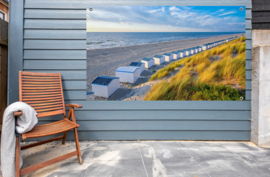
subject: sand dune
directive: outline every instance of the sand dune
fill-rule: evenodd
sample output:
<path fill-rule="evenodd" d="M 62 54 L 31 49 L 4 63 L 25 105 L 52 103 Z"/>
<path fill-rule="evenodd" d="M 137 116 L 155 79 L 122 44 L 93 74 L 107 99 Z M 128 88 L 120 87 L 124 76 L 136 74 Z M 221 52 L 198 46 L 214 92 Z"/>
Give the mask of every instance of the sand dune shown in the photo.
<path fill-rule="evenodd" d="M 171 52 L 171 51 L 184 49 L 197 46 L 231 37 L 237 36 L 241 36 L 243 34 L 231 34 L 233 35 L 215 36 L 217 37 L 202 38 L 182 40 L 166 42 L 157 43 L 140 45 L 133 46 L 112 48 L 91 50 L 87 50 L 87 90 L 91 92 L 91 82 L 98 76 L 115 76 L 115 69 L 121 66 L 127 66 L 133 61 L 140 61 L 144 57 L 152 57 L 157 54 L 162 54 L 166 52 Z"/>

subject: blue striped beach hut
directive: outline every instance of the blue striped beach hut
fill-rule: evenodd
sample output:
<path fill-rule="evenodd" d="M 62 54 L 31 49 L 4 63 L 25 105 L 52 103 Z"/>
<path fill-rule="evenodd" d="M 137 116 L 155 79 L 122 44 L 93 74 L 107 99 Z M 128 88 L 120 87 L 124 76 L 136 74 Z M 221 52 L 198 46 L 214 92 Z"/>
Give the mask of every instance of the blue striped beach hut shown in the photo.
<path fill-rule="evenodd" d="M 145 64 L 145 68 L 147 68 L 147 69 L 155 65 L 155 62 L 153 58 L 145 57 L 142 59 L 141 58 L 141 62 Z"/>
<path fill-rule="evenodd" d="M 165 57 L 162 55 L 156 55 L 152 58 L 155 60 L 155 64 L 159 65 L 165 62 Z"/>
<path fill-rule="evenodd" d="M 93 91 L 95 96 L 103 97 L 105 98 L 109 98 L 109 96 L 115 92 L 120 86 L 119 77 L 112 77 L 102 76 L 98 76 L 91 84 L 92 88 L 92 92 Z"/>
<path fill-rule="evenodd" d="M 122 82 L 135 83 L 138 79 L 140 76 L 140 72 L 139 68 L 135 67 L 120 67 L 115 70 L 116 77 L 119 77 L 120 82 Z"/>

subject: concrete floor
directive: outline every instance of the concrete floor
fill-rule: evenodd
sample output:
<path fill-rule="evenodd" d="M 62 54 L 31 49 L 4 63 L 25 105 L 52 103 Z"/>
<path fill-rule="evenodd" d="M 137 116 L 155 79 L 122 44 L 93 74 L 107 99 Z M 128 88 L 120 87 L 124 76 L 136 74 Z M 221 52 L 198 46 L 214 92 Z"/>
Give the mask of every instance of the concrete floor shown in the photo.
<path fill-rule="evenodd" d="M 40 177 L 44 176 L 53 177 L 145 177 L 211 177 L 259 177 L 270 176 L 270 149 L 266 149 L 260 148 L 251 143 L 237 142 L 217 142 L 171 141 L 81 141 L 80 145 L 82 153 L 83 164 L 79 165 L 76 156 L 66 160 L 31 173 L 24 177 Z M 30 166 L 35 164 L 75 150 L 75 142 L 68 142 L 63 146 L 60 142 L 56 142 L 23 151 L 24 167 Z"/>

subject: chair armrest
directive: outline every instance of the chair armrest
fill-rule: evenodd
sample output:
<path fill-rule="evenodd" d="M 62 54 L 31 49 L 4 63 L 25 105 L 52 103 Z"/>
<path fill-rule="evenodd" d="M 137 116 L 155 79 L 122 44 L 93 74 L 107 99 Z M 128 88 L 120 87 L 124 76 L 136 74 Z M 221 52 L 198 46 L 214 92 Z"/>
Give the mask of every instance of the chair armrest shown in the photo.
<path fill-rule="evenodd" d="M 19 116 L 20 116 L 24 113 L 21 111 L 16 111 L 18 112 L 14 112 L 14 116 L 16 117 Z"/>
<path fill-rule="evenodd" d="M 83 106 L 79 104 L 72 103 L 70 104 L 66 104 L 65 107 L 71 107 L 78 108 L 82 108 Z"/>

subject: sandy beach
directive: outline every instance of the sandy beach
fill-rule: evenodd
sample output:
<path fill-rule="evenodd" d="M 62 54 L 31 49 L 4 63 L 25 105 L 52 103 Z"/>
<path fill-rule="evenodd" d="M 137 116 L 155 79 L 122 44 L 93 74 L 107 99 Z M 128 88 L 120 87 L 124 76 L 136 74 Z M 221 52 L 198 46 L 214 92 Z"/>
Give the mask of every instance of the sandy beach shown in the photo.
<path fill-rule="evenodd" d="M 144 57 L 152 57 L 158 54 L 162 54 L 166 52 L 171 52 L 171 51 L 184 49 L 220 40 L 236 36 L 240 36 L 243 34 L 231 34 L 233 35 L 215 36 L 217 37 L 202 38 L 182 40 L 166 42 L 157 43 L 122 47 L 102 49 L 91 50 L 87 50 L 87 90 L 91 92 L 91 82 L 98 76 L 108 76 L 115 77 L 115 69 L 121 66 L 127 66 L 133 61 L 140 61 Z M 152 72 L 146 70 L 141 79 L 135 85 L 135 86 L 141 83 L 144 83 L 148 75 Z M 120 98 L 122 94 L 121 93 L 119 98 L 113 97 L 117 100 L 122 100 Z M 156 66 L 158 67 L 153 69 L 160 69 L 161 66 Z M 122 84 L 121 89 L 126 87 Z M 128 92 L 124 95 L 131 95 Z"/>

